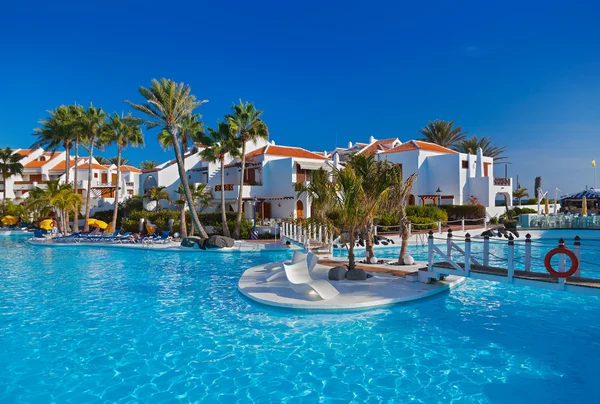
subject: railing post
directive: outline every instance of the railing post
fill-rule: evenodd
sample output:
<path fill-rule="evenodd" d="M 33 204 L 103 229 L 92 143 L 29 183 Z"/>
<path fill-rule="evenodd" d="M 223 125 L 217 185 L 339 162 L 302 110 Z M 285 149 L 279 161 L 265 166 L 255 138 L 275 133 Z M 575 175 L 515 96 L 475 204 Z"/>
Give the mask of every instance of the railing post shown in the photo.
<path fill-rule="evenodd" d="M 452 236 L 453 238 L 452 230 L 453 229 L 449 228 L 447 234 L 447 255 L 449 259 L 452 259 Z"/>
<path fill-rule="evenodd" d="M 438 233 L 442 233 L 442 223 L 440 219 L 438 219 Z"/>
<path fill-rule="evenodd" d="M 433 271 L 434 251 L 433 248 L 434 243 L 433 232 L 431 229 L 428 234 L 429 234 L 428 239 L 428 271 L 431 272 Z"/>
<path fill-rule="evenodd" d="M 310 223 L 307 227 L 307 239 L 310 240 L 311 238 L 311 234 L 312 226 Z"/>
<path fill-rule="evenodd" d="M 465 220 L 463 217 L 461 220 L 461 231 L 463 231 L 464 233 L 465 229 Z"/>
<path fill-rule="evenodd" d="M 374 229 L 373 233 L 375 237 L 376 236 L 378 235 L 378 229 L 377 225 L 374 225 Z"/>
<path fill-rule="evenodd" d="M 566 254 L 560 254 L 558 262 L 558 272 L 566 272 Z M 566 249 L 565 245 L 565 241 L 562 237 L 560 240 L 559 238 L 559 248 L 564 248 Z M 559 283 L 564 290 L 565 278 L 560 278 L 558 279 Z"/>
<path fill-rule="evenodd" d="M 465 249 L 464 260 L 465 258 L 464 266 L 465 276 L 468 277 L 470 272 L 471 266 L 471 236 L 468 232 L 465 236 Z"/>
<path fill-rule="evenodd" d="M 318 232 L 318 241 L 320 242 L 324 242 L 323 237 L 323 226 L 321 225 L 319 225 Z"/>
<path fill-rule="evenodd" d="M 578 262 L 577 270 L 574 274 L 574 276 L 578 277 L 582 276 L 580 275 L 580 271 L 581 263 L 580 265 L 581 259 L 581 244 L 580 237 L 576 235 L 574 243 L 574 253 L 577 258 Z"/>
<path fill-rule="evenodd" d="M 489 266 L 489 236 L 485 235 L 487 236 L 484 236 L 483 253 L 483 265 L 485 266 Z"/>
<path fill-rule="evenodd" d="M 484 222 L 484 231 L 487 231 L 487 216 L 484 216 L 483 220 Z"/>
<path fill-rule="evenodd" d="M 531 255 L 532 243 L 531 236 L 529 233 L 526 235 L 525 246 L 525 271 L 531 271 Z"/>
<path fill-rule="evenodd" d="M 408 233 L 409 237 L 412 236 L 412 224 L 410 221 L 408 224 Z"/>
<path fill-rule="evenodd" d="M 514 239 L 512 235 L 509 236 L 508 247 L 508 255 L 507 259 L 508 269 L 507 273 L 508 279 L 512 282 L 514 274 Z"/>

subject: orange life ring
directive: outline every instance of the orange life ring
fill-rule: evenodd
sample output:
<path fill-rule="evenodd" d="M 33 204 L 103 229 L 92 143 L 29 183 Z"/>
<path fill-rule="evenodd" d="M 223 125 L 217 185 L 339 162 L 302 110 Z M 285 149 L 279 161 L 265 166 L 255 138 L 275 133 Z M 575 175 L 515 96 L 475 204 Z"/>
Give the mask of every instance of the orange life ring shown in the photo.
<path fill-rule="evenodd" d="M 570 250 L 563 246 L 555 248 L 547 253 L 544 259 L 544 264 L 546 269 L 550 274 L 560 278 L 565 278 L 574 274 L 578 270 L 579 262 L 577 256 Z M 569 270 L 565 272 L 559 272 L 555 270 L 551 265 L 551 261 L 552 257 L 557 254 L 564 254 L 568 256 L 571 260 L 571 266 Z"/>

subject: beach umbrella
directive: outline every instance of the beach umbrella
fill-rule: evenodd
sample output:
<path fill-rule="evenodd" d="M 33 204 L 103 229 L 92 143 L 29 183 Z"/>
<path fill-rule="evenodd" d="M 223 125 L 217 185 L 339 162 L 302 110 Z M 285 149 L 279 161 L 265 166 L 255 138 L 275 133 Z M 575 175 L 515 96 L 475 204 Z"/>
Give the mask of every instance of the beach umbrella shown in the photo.
<path fill-rule="evenodd" d="M 587 216 L 587 199 L 584 195 L 582 198 L 582 208 L 581 215 L 583 216 Z"/>
<path fill-rule="evenodd" d="M 94 219 L 89 219 L 87 222 L 90 226 L 95 227 L 102 229 L 106 229 L 108 226 L 109 225 L 105 222 L 100 220 Z"/>
<path fill-rule="evenodd" d="M 47 219 L 40 222 L 40 228 L 44 230 L 52 230 L 52 227 L 53 219 Z"/>
<path fill-rule="evenodd" d="M 5 225 L 13 225 L 17 223 L 18 221 L 19 220 L 15 217 L 9 215 L 2 218 L 2 223 Z"/>
<path fill-rule="evenodd" d="M 549 202 L 548 198 L 545 198 L 545 215 L 549 215 L 550 210 L 549 207 Z"/>

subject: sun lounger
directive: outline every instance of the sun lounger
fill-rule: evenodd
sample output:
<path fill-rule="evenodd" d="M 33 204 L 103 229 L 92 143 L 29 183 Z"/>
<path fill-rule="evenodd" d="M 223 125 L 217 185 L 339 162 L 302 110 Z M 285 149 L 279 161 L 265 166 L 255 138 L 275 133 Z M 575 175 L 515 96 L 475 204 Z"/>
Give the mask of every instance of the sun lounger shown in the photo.
<path fill-rule="evenodd" d="M 326 280 L 316 280 L 312 278 L 309 269 L 309 265 L 316 265 L 316 258 L 312 257 L 315 254 L 309 253 L 306 261 L 302 261 L 295 264 L 283 264 L 286 276 L 292 288 L 296 293 L 305 294 L 310 294 L 315 293 L 324 300 L 330 299 L 338 295 L 339 291 Z"/>
<path fill-rule="evenodd" d="M 283 267 L 283 264 L 291 265 L 302 261 L 306 261 L 307 257 L 307 254 L 305 254 L 300 251 L 295 251 L 293 255 L 292 260 L 288 260 L 267 264 L 265 267 L 265 269 L 274 271 L 273 273 L 265 279 L 266 282 L 270 282 L 281 277 L 285 276 L 285 271 Z"/>

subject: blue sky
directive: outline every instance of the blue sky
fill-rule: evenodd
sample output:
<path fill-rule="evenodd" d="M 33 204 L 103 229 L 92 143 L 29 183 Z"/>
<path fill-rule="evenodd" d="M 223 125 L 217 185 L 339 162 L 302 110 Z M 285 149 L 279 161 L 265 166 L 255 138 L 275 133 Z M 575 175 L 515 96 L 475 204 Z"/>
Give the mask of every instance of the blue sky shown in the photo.
<path fill-rule="evenodd" d="M 4 4 L 0 19 L 0 71 L 3 81 L 0 103 L 0 146 L 27 147 L 33 142 L 32 130 L 48 110 L 64 103 L 92 103 L 109 111 L 129 111 L 124 99 L 141 101 L 136 88 L 162 76 L 190 84 L 195 95 L 210 102 L 199 109 L 207 125 L 214 125 L 238 98 L 251 101 L 261 108 L 275 143 L 317 150 L 330 149 L 351 141 L 367 141 L 370 135 L 380 138 L 398 137 L 403 141 L 418 137 L 417 130 L 434 118 L 453 120 L 470 133 L 490 137 L 497 143 L 508 146 L 509 176 L 518 177 L 522 185 L 532 190 L 534 176 L 542 175 L 545 188 L 575 191 L 593 183 L 592 159 L 600 160 L 600 34 L 596 17 L 600 11 L 598 2 L 451 2 L 346 1 L 166 2 L 124 1 L 116 2 L 36 2 Z M 156 144 L 156 132 L 148 132 L 146 148 L 126 150 L 126 157 L 135 164 L 146 159 L 161 161 L 172 158 Z M 498 166 L 496 174 L 501 175 L 505 169 Z M 113 149 L 103 154 L 113 156 Z"/>

